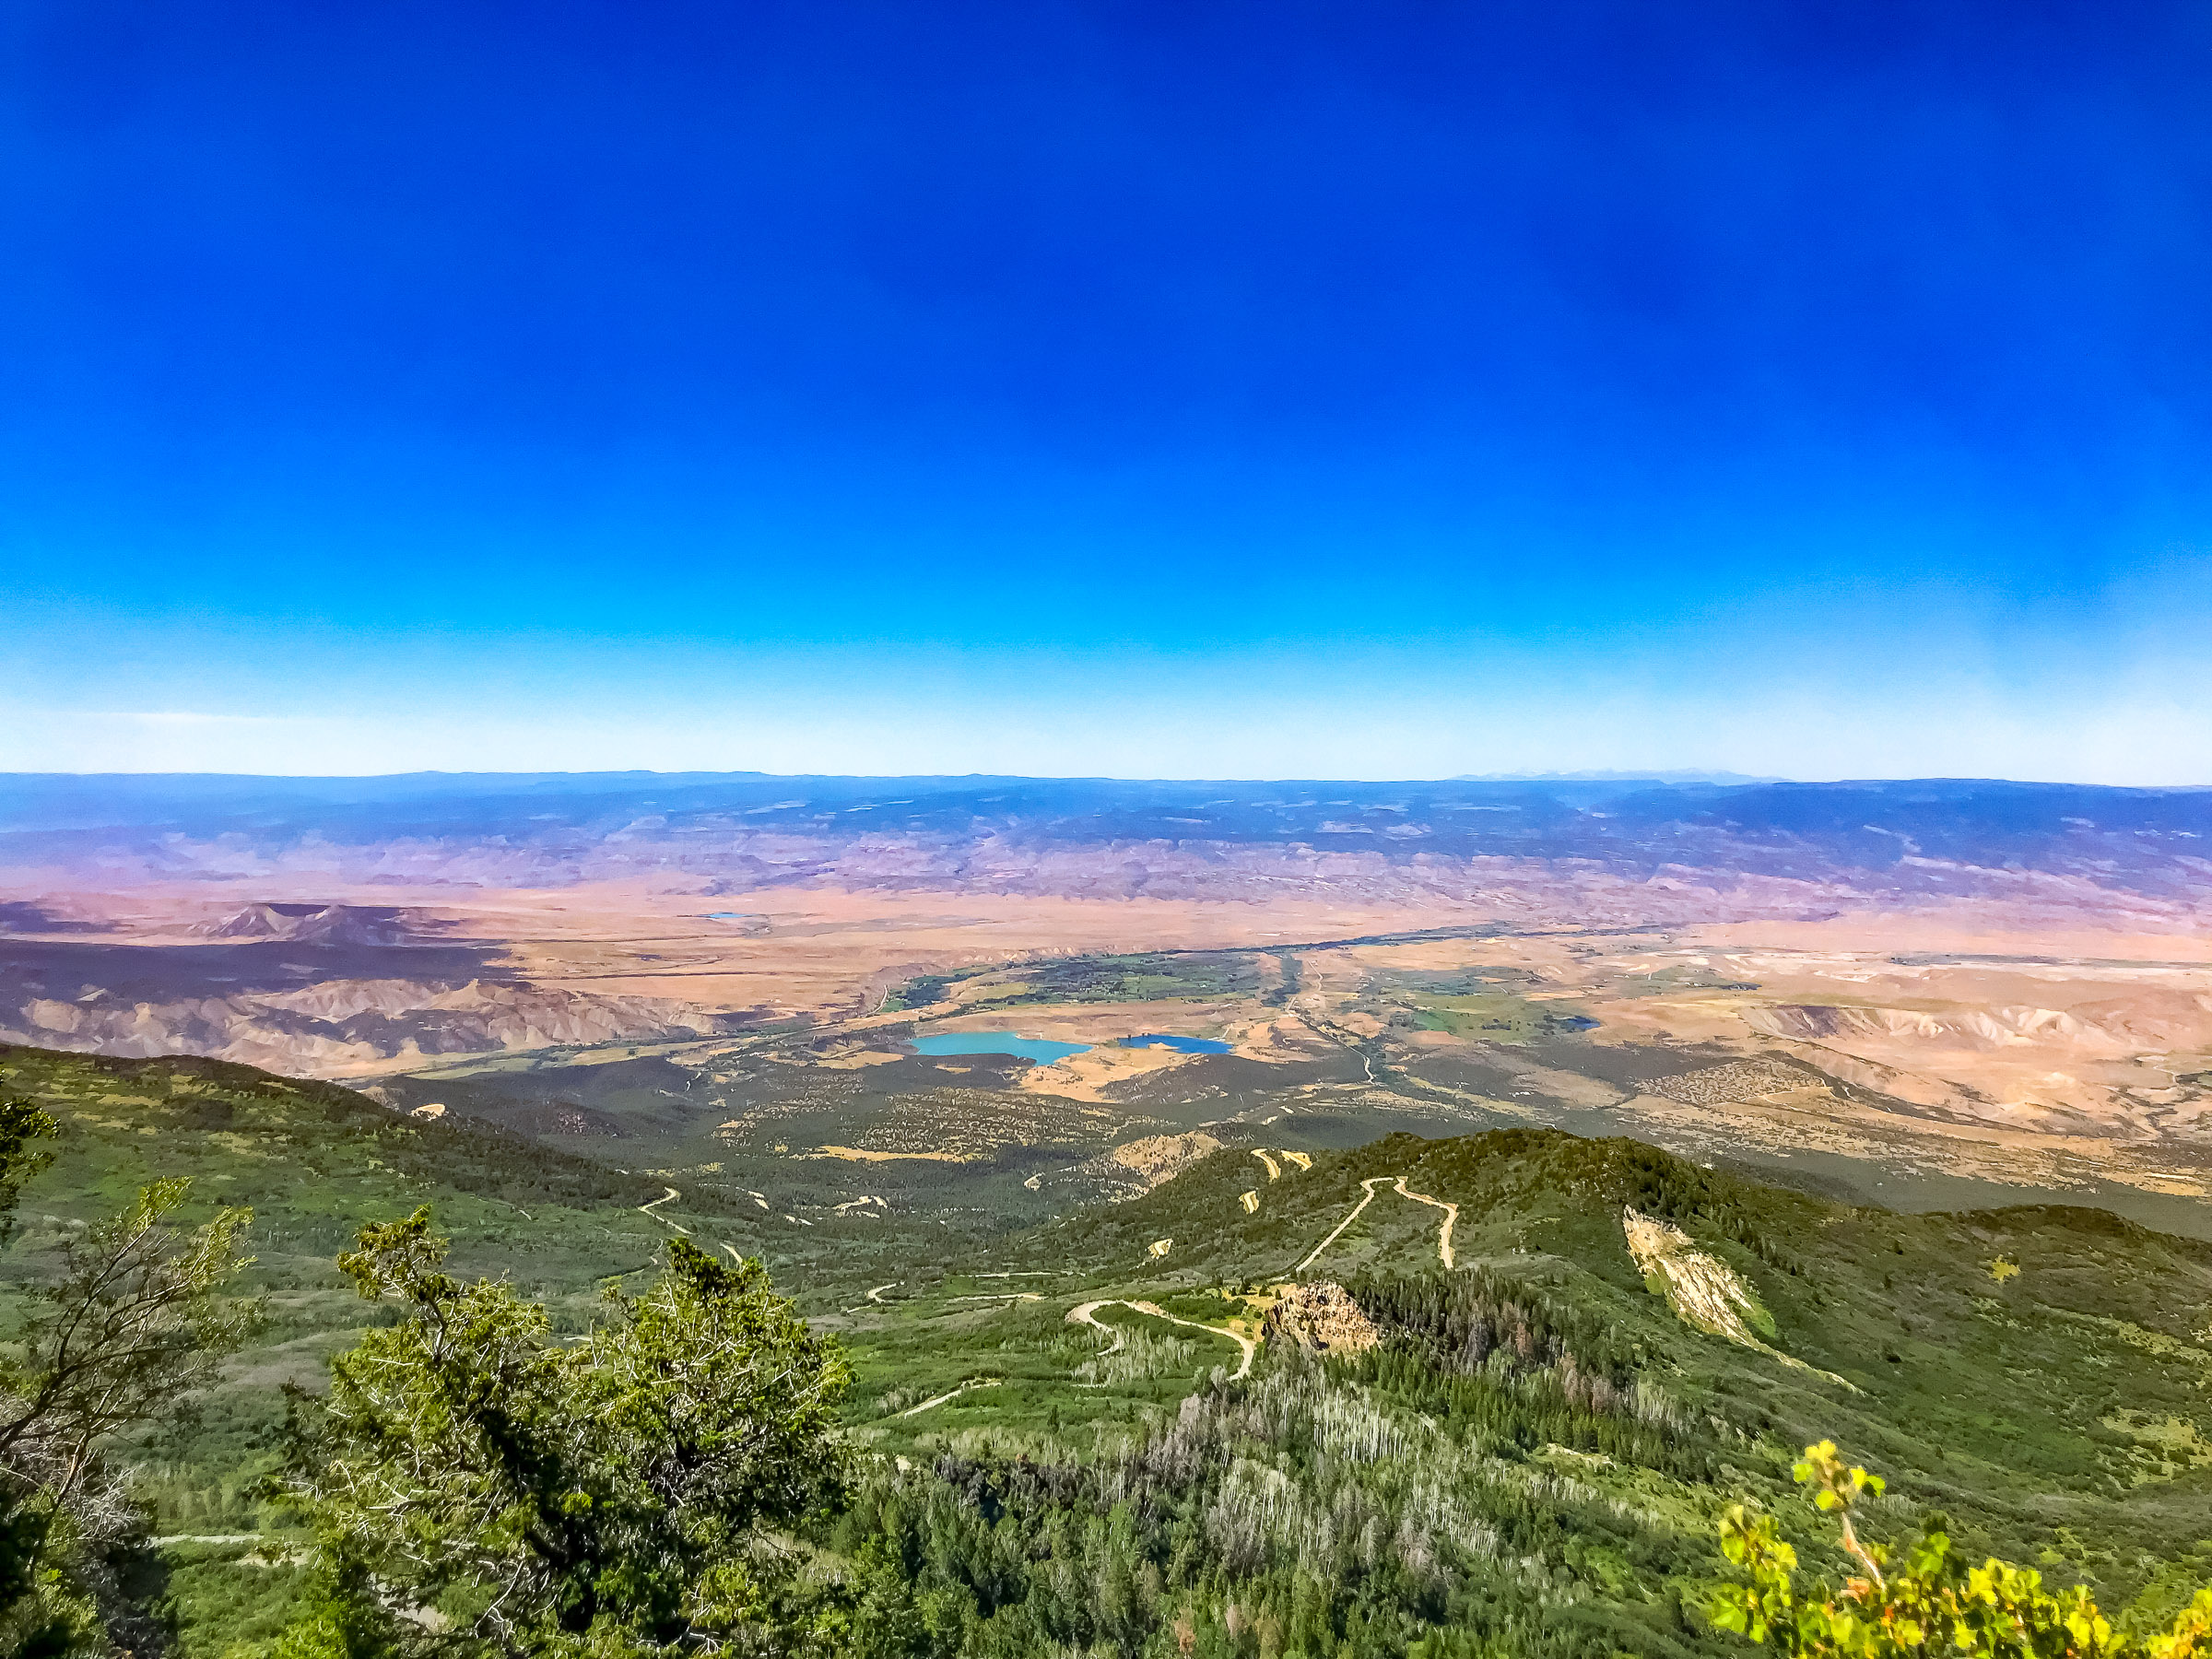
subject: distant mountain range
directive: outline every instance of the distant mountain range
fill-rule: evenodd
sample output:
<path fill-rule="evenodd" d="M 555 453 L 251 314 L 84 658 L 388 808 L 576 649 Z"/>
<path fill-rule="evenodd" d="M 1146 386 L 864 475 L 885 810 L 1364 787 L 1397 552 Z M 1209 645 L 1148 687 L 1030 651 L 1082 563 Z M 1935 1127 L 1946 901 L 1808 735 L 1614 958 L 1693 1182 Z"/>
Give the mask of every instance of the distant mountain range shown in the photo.
<path fill-rule="evenodd" d="M 203 876 L 263 864 L 325 865 L 350 879 L 453 878 L 541 886 L 640 872 L 688 874 L 733 892 L 798 878 L 957 888 L 985 872 L 1029 891 L 1158 890 L 1159 881 L 1190 897 L 1250 897 L 1326 854 L 1373 868 L 1377 878 L 1448 891 L 1452 869 L 1482 860 L 1569 861 L 1638 879 L 1669 868 L 1897 892 L 2003 893 L 2027 876 L 2060 877 L 2095 889 L 2178 899 L 2212 886 L 2212 789 L 2136 789 L 1978 780 L 1732 782 L 1640 776 L 1366 782 L 606 773 L 416 775 L 357 779 L 19 774 L 0 776 L 0 870 L 100 871 L 108 881 Z"/>
<path fill-rule="evenodd" d="M 1724 771 L 1689 770 L 1653 771 L 1625 771 L 1611 770 L 1593 770 L 1525 773 L 1454 774 L 1451 782 L 1625 782 L 1734 785 L 1788 782 L 1793 781 L 1780 776 L 1745 774 Z"/>

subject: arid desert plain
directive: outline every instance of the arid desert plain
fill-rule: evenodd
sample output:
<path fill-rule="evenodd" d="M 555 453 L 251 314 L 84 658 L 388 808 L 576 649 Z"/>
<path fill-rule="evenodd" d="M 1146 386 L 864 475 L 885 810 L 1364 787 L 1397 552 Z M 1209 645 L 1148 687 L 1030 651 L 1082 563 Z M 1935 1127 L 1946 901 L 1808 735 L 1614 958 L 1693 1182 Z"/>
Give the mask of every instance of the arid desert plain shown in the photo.
<path fill-rule="evenodd" d="M 952 1195 L 985 1206 L 1141 1189 L 1219 1145 L 1344 1146 L 1394 1126 L 1439 1135 L 1517 1121 L 1628 1135 L 1911 1208 L 1993 1190 L 2083 1195 L 2192 1231 L 2212 1184 L 2212 935 L 2204 925 L 2212 866 L 2194 855 L 2206 795 L 1983 786 L 1128 785 L 996 781 L 625 778 L 424 782 L 358 800 L 332 782 L 176 800 L 147 782 L 114 799 L 85 779 L 21 791 L 0 844 L 0 1038 L 124 1056 L 182 1052 L 366 1086 L 397 1111 L 472 1115 L 630 1158 L 676 1182 L 726 1182 L 793 1208 Z M 955 1052 L 987 1033 L 1065 1046 L 1053 1056 Z"/>

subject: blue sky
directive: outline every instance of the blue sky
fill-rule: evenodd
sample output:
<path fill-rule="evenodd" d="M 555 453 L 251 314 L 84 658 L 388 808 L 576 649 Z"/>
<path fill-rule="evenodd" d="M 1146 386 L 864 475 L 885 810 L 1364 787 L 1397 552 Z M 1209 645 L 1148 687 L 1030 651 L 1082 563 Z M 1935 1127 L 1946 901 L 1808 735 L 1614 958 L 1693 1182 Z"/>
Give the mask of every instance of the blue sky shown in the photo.
<path fill-rule="evenodd" d="M 1250 776 L 1706 767 L 1806 777 L 1936 773 L 2212 782 L 2212 11 L 2201 6 L 1305 5 L 228 5 L 26 1 L 0 10 L 0 768 L 349 771 L 636 766 Z"/>

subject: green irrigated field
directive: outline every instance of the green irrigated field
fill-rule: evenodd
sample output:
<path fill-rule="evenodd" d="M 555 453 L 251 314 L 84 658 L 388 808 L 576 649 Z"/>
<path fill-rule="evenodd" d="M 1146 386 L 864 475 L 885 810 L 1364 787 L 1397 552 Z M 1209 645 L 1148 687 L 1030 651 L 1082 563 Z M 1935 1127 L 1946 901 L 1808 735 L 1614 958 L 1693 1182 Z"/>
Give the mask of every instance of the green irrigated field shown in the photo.
<path fill-rule="evenodd" d="M 1526 1044 L 1584 1030 L 1594 1023 L 1572 1004 L 1535 1003 L 1508 992 L 1489 992 L 1457 995 L 1432 994 L 1419 997 L 1413 1003 L 1418 1027 L 1484 1042 Z"/>
<path fill-rule="evenodd" d="M 1264 975 L 1256 951 L 1188 951 L 1068 957 L 1025 964 L 919 977 L 901 985 L 884 1005 L 887 1009 L 924 1008 L 943 1002 L 952 986 L 987 979 L 987 985 L 965 999 L 976 1007 L 1108 1003 L 1252 996 L 1262 989 Z"/>

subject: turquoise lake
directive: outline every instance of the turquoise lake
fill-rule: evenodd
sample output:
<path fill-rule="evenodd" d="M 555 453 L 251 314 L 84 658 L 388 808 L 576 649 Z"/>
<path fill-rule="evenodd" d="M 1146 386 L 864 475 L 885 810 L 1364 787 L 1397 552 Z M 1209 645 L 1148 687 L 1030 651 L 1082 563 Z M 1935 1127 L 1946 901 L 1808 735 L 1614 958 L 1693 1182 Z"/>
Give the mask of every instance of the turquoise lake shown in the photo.
<path fill-rule="evenodd" d="M 1163 1034 L 1144 1034 L 1122 1039 L 1123 1046 L 1135 1048 L 1154 1047 L 1192 1054 L 1219 1054 L 1232 1052 L 1231 1044 L 1220 1041 Z"/>
<path fill-rule="evenodd" d="M 920 1053 L 935 1055 L 963 1054 L 1001 1054 L 1027 1057 L 1041 1065 L 1049 1065 L 1072 1054 L 1087 1052 L 1091 1045 L 1022 1037 L 1014 1032 L 982 1031 L 935 1034 L 912 1039 L 912 1045 Z"/>

